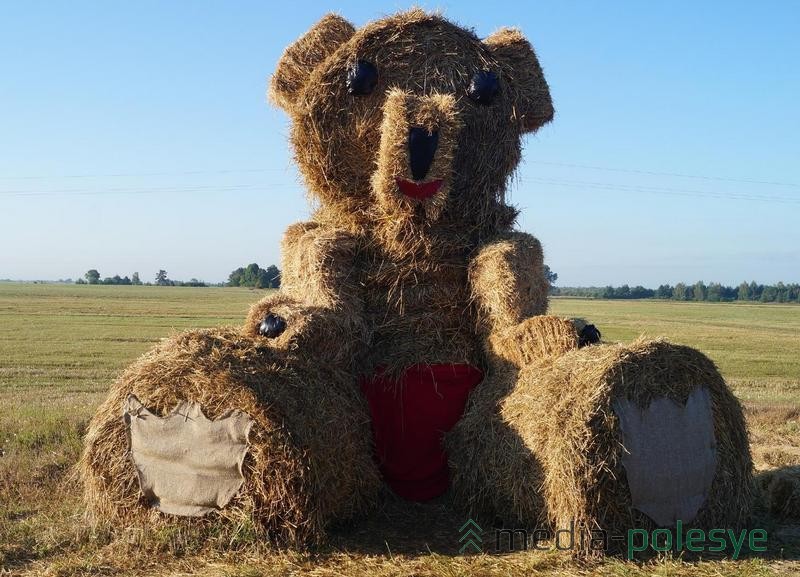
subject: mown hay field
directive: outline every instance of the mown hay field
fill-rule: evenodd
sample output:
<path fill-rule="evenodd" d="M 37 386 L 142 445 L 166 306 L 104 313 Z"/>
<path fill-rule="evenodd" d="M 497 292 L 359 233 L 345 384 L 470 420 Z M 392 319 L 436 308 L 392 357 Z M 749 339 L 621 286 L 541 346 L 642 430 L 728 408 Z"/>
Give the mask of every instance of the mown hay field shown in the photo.
<path fill-rule="evenodd" d="M 504 554 L 458 555 L 458 520 L 448 516 L 439 504 L 406 508 L 391 504 L 358 526 L 336 529 L 331 546 L 308 552 L 276 551 L 252 539 L 246 532 L 220 531 L 218 538 L 199 540 L 189 533 L 168 530 L 149 532 L 135 528 L 115 532 L 87 527 L 82 518 L 80 492 L 71 469 L 79 455 L 84 427 L 116 373 L 160 339 L 182 329 L 241 323 L 249 306 L 264 293 L 241 288 L 119 287 L 0 283 L 0 573 L 71 575 L 85 574 L 322 575 L 578 575 L 762 575 L 800 573 L 800 526 L 773 525 L 769 553 L 734 561 L 718 556 L 697 561 L 672 556 L 638 564 L 617 559 L 579 563 L 560 553 L 525 551 Z M 756 463 L 760 470 L 800 464 L 800 306 L 555 299 L 550 310 L 556 314 L 586 317 L 599 326 L 606 340 L 630 340 L 640 335 L 659 336 L 700 348 L 715 361 L 745 406 Z"/>

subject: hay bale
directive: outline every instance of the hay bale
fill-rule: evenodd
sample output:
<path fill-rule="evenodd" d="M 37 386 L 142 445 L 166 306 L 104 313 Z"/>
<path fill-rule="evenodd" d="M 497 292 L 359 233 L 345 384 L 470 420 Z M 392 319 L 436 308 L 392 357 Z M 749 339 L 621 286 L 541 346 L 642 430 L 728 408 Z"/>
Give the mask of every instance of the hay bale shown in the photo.
<path fill-rule="evenodd" d="M 374 327 L 369 346 L 363 348 L 364 354 L 360 371 L 364 374 L 373 374 L 376 367 L 381 367 L 382 373 L 399 377 L 406 368 L 419 364 L 453 363 L 475 364 L 480 354 L 480 340 L 473 332 L 473 318 L 469 313 L 469 290 L 466 280 L 466 268 L 441 263 L 426 270 L 412 270 L 416 280 L 403 278 L 408 268 L 387 263 L 369 267 L 365 280 L 366 287 L 365 304 L 369 326 Z"/>
<path fill-rule="evenodd" d="M 757 480 L 761 490 L 764 504 L 771 515 L 782 521 L 800 521 L 800 466 L 792 466 L 766 471 L 758 475 Z"/>
<path fill-rule="evenodd" d="M 529 318 L 518 324 L 489 333 L 486 340 L 487 352 L 490 359 L 494 358 L 506 360 L 518 367 L 524 367 L 533 364 L 551 362 L 567 352 L 578 348 L 579 337 L 573 320 L 547 315 L 541 315 Z"/>
<path fill-rule="evenodd" d="M 543 473 L 539 461 L 505 415 L 503 407 L 508 396 L 519 386 L 519 367 L 529 365 L 545 367 L 567 352 L 578 348 L 578 336 L 571 320 L 541 314 L 513 326 L 490 332 L 485 341 L 487 360 L 484 380 L 471 395 L 464 416 L 446 437 L 455 503 L 489 519 L 499 517 L 514 526 L 538 526 L 547 523 L 540 486 L 543 482 Z M 540 416 L 529 414 L 528 418 L 538 420 Z"/>
<path fill-rule="evenodd" d="M 655 528 L 653 520 L 633 507 L 623 456 L 626 452 L 615 403 L 624 399 L 645 410 L 653 400 L 667 398 L 683 406 L 693 392 L 704 386 L 708 391 L 716 448 L 716 464 L 708 496 L 691 525 L 699 527 L 738 527 L 748 518 L 753 500 L 752 464 L 742 409 L 711 361 L 694 349 L 658 341 L 641 340 L 629 345 L 601 345 L 572 350 L 556 359 L 524 367 L 506 397 L 496 401 L 497 414 L 490 427 L 475 437 L 490 439 L 478 445 L 480 453 L 471 460 L 473 483 L 479 475 L 490 496 L 482 513 L 490 513 L 514 525 L 536 526 L 545 521 L 556 529 L 574 527 L 588 536 L 591 529 L 600 528 L 617 535 L 632 527 Z M 508 460 L 502 455 L 510 449 L 525 460 L 530 470 L 520 471 L 520 457 Z"/>
<path fill-rule="evenodd" d="M 520 384 L 504 403 L 504 414 L 541 461 L 544 472 L 543 489 L 548 518 L 558 527 L 574 522 L 577 527 L 606 529 L 610 534 L 618 534 L 632 527 L 654 528 L 654 521 L 634 508 L 623 461 L 625 450 L 619 419 L 614 404 L 625 398 L 644 410 L 656 399 L 666 397 L 684 406 L 694 390 L 704 386 L 709 392 L 716 449 L 716 468 L 708 496 L 692 524 L 699 527 L 739 527 L 749 515 L 753 498 L 752 465 L 745 422 L 740 405 L 710 360 L 694 349 L 661 341 L 640 340 L 629 345 L 608 345 L 588 347 L 568 353 L 551 365 L 548 370 L 526 369 L 521 375 Z"/>
<path fill-rule="evenodd" d="M 547 307 L 550 284 L 544 272 L 544 262 L 541 244 L 537 239 L 527 233 L 513 232 L 506 234 L 481 248 L 470 264 L 469 274 L 474 299 L 480 304 L 481 311 L 487 320 L 485 329 L 490 329 L 496 332 L 504 332 L 526 319 L 545 314 Z"/>
<path fill-rule="evenodd" d="M 270 339 L 269 346 L 285 354 L 298 357 L 299 362 L 305 362 L 308 351 L 314 351 L 315 358 L 319 363 L 332 365 L 353 372 L 355 359 L 369 341 L 369 331 L 365 323 L 363 292 L 356 266 L 357 240 L 345 231 L 320 226 L 312 221 L 292 224 L 285 232 L 281 246 L 281 290 L 268 295 L 251 307 L 243 329 L 246 335 L 258 337 L 260 323 L 268 313 L 279 315 L 286 323 L 286 331 L 276 338 Z"/>
<path fill-rule="evenodd" d="M 248 414 L 254 421 L 249 437 L 250 446 L 243 465 L 244 486 L 230 504 L 210 516 L 239 525 L 252 526 L 260 534 L 278 542 L 302 544 L 317 540 L 331 521 L 355 516 L 374 501 L 381 481 L 371 458 L 369 419 L 365 404 L 345 375 L 299 364 L 289 368 L 278 353 L 264 345 L 263 340 L 250 338 L 233 329 L 188 331 L 160 344 L 124 371 L 88 426 L 83 456 L 78 464 L 88 510 L 93 520 L 123 527 L 139 522 L 156 525 L 209 523 L 208 518 L 195 520 L 158 514 L 144 501 L 127 449 L 126 431 L 122 416 L 123 403 L 132 393 L 152 412 L 166 416 L 182 401 L 197 402 L 211 421 L 236 408 Z"/>

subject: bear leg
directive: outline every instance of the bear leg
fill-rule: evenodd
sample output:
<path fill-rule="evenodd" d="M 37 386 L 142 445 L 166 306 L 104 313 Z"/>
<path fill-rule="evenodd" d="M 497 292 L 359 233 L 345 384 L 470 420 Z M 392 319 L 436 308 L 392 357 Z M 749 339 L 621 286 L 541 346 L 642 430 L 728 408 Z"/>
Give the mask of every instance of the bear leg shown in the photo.
<path fill-rule="evenodd" d="M 79 470 L 83 481 L 88 509 L 95 520 L 128 525 L 137 519 L 160 523 L 191 523 L 192 520 L 154 512 L 157 504 L 143 494 L 129 450 L 128 430 L 123 419 L 123 406 L 132 394 L 152 414 L 166 416 L 183 402 L 194 403 L 211 422 L 239 410 L 251 419 L 247 452 L 241 465 L 242 487 L 229 503 L 212 514 L 235 523 L 250 520 L 257 531 L 273 541 L 300 544 L 321 540 L 329 523 L 361 514 L 374 504 L 382 481 L 372 460 L 368 411 L 355 384 L 348 376 L 331 369 L 291 361 L 258 339 L 227 328 L 186 332 L 160 344 L 125 370 L 89 424 Z"/>

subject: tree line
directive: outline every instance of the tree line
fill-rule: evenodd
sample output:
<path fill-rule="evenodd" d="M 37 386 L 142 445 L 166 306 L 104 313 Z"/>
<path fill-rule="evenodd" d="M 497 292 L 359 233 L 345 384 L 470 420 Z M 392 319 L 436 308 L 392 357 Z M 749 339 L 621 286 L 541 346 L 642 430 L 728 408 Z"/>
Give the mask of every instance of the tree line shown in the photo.
<path fill-rule="evenodd" d="M 690 284 L 680 282 L 674 285 L 662 284 L 656 289 L 646 288 L 640 285 L 631 287 L 627 283 L 620 286 L 590 287 L 558 287 L 553 285 L 559 276 L 545 265 L 545 274 L 551 284 L 550 294 L 554 296 L 568 296 L 599 299 L 660 299 L 664 300 L 722 302 L 743 301 L 789 303 L 800 303 L 800 284 L 779 282 L 773 285 L 766 285 L 754 282 L 743 282 L 735 287 L 713 282 L 706 284 L 703 280 Z M 167 272 L 162 269 L 158 271 L 153 282 L 142 283 L 138 272 L 134 272 L 130 277 L 117 275 L 103 278 L 95 268 L 85 272 L 84 278 L 77 279 L 76 284 L 181 286 L 198 287 L 213 286 L 194 278 L 187 281 L 178 281 L 169 279 Z M 255 262 L 244 267 L 240 267 L 231 272 L 224 286 L 269 289 L 280 288 L 280 271 L 276 265 L 269 265 L 266 269 L 262 268 Z"/>
<path fill-rule="evenodd" d="M 789 303 L 800 303 L 800 284 L 779 282 L 774 285 L 759 284 L 754 281 L 742 283 L 735 287 L 713 282 L 707 284 L 701 280 L 693 284 L 679 283 L 674 285 L 662 284 L 656 289 L 645 288 L 639 285 L 632 287 L 626 284 L 620 286 L 590 287 L 551 287 L 551 294 L 557 296 L 570 296 L 603 299 L 643 299 L 652 298 L 666 300 L 720 302 L 745 301 Z"/>
<path fill-rule="evenodd" d="M 264 288 L 280 288 L 280 271 L 277 266 L 271 265 L 264 269 L 260 267 L 257 263 L 252 263 L 244 267 L 238 268 L 230 273 L 226 286 L 239 287 Z"/>
<path fill-rule="evenodd" d="M 126 276 L 122 277 L 118 275 L 102 278 L 97 269 L 91 269 L 85 273 L 83 278 L 78 278 L 74 284 L 105 285 L 133 285 L 140 286 L 144 285 L 151 286 L 178 286 L 201 287 L 209 286 L 208 284 L 195 278 L 193 278 L 188 281 L 178 281 L 169 279 L 166 271 L 162 269 L 158 271 L 155 276 L 155 282 L 151 282 L 143 283 L 138 272 L 134 272 L 131 277 Z"/>
<path fill-rule="evenodd" d="M 84 274 L 83 278 L 79 278 L 74 282 L 77 284 L 85 284 L 96 285 L 100 284 L 107 285 L 143 285 L 138 272 L 134 272 L 132 277 L 115 275 L 112 277 L 101 278 L 100 272 L 96 269 L 91 269 Z"/>
<path fill-rule="evenodd" d="M 142 282 L 139 273 L 135 272 L 130 276 L 122 277 L 118 275 L 103 278 L 97 269 L 91 269 L 85 273 L 83 277 L 76 280 L 74 284 L 105 285 L 131 285 L 164 286 L 186 286 L 195 287 L 218 286 L 261 288 L 280 288 L 280 271 L 276 265 L 269 265 L 265 270 L 256 263 L 252 263 L 244 267 L 240 267 L 231 272 L 227 282 L 213 285 L 194 278 L 187 281 L 179 281 L 170 279 L 166 270 L 161 269 L 156 273 L 154 282 Z"/>

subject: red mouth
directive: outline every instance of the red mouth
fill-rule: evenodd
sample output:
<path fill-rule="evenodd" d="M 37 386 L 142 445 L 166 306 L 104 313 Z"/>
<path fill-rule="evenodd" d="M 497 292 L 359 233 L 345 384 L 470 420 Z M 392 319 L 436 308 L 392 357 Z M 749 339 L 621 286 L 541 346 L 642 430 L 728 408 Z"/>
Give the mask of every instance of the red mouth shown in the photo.
<path fill-rule="evenodd" d="M 442 179 L 419 183 L 399 178 L 396 178 L 396 182 L 401 192 L 408 197 L 420 200 L 426 199 L 432 197 L 441 187 L 443 183 Z"/>

